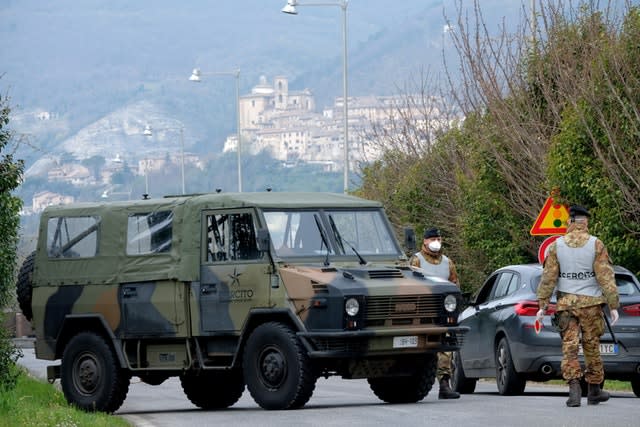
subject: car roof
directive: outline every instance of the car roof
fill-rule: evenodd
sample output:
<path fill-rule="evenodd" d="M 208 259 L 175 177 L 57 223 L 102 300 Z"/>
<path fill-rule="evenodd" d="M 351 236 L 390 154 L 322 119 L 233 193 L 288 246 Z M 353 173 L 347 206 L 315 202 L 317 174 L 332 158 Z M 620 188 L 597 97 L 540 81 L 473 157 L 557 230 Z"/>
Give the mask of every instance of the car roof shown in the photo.
<path fill-rule="evenodd" d="M 314 208 L 380 208 L 382 203 L 340 193 L 304 192 L 247 192 L 245 193 L 213 193 L 177 196 L 170 196 L 154 199 L 108 202 L 85 202 L 62 205 L 48 206 L 42 214 L 49 217 L 63 215 L 94 214 L 106 210 L 126 210 L 139 208 L 152 211 L 166 209 L 172 206 L 181 205 L 205 208 L 229 208 L 252 207 L 284 209 L 291 208 L 307 209 Z"/>

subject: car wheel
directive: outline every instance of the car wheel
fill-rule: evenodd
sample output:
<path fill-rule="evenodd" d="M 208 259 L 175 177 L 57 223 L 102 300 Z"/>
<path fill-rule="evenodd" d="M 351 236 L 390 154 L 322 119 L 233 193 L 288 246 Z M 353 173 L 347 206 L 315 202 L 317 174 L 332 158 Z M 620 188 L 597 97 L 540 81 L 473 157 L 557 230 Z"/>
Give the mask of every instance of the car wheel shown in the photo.
<path fill-rule="evenodd" d="M 640 376 L 635 376 L 631 379 L 631 383 L 632 389 L 636 397 L 640 397 Z"/>
<path fill-rule="evenodd" d="M 467 378 L 464 373 L 462 361 L 461 356 L 459 352 L 455 352 L 453 356 L 451 382 L 451 386 L 453 389 L 455 391 L 462 394 L 470 394 L 474 392 L 476 387 L 477 382 L 477 378 Z"/>
<path fill-rule="evenodd" d="M 302 407 L 312 396 L 317 378 L 312 370 L 310 361 L 302 344 L 291 328 L 281 323 L 271 322 L 259 326 L 252 332 L 247 341 L 243 354 L 243 366 L 244 378 L 251 395 L 258 405 L 265 409 L 293 409 Z"/>
<path fill-rule="evenodd" d="M 61 384 L 64 395 L 69 402 L 86 411 L 114 412 L 121 406 L 127 394 L 130 381 L 130 374 L 118 366 L 116 355 L 112 349 L 102 337 L 92 332 L 82 332 L 72 338 L 67 345 L 64 351 L 61 364 Z"/>
<path fill-rule="evenodd" d="M 496 370 L 496 381 L 499 393 L 502 395 L 519 395 L 523 393 L 526 385 L 526 380 L 517 373 L 514 366 L 508 343 L 506 338 L 501 338 L 497 347 L 495 356 Z"/>
<path fill-rule="evenodd" d="M 437 368 L 437 358 L 435 354 L 431 354 L 420 360 L 416 361 L 416 369 L 414 375 L 407 376 L 368 378 L 368 382 L 374 394 L 380 399 L 388 403 L 414 403 L 420 401 L 429 393 L 435 381 Z"/>
<path fill-rule="evenodd" d="M 221 409 L 229 407 L 236 403 L 240 398 L 245 388 L 241 370 L 233 370 L 231 371 L 222 371 L 218 372 L 214 371 L 207 372 L 200 375 L 185 374 L 180 377 L 181 384 L 184 392 L 188 399 L 195 405 L 203 409 Z"/>

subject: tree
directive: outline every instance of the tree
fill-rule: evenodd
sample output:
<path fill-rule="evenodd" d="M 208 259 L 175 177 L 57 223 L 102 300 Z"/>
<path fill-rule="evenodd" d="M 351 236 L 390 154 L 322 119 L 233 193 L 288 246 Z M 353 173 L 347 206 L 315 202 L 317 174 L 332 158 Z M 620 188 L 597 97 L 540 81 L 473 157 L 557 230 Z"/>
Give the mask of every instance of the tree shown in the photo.
<path fill-rule="evenodd" d="M 487 273 L 499 266 L 535 260 L 540 239 L 530 236 L 528 232 L 544 201 L 554 188 L 559 188 L 564 202 L 585 204 L 594 213 L 591 230 L 606 242 L 614 261 L 640 273 L 640 191 L 637 171 L 640 166 L 640 96 L 637 91 L 640 81 L 639 53 L 640 15 L 638 8 L 627 6 L 620 16 L 612 5 L 586 0 L 577 5 L 559 1 L 550 1 L 541 6 L 534 25 L 525 19 L 512 34 L 503 29 L 496 38 L 485 26 L 479 4 L 476 0 L 471 18 L 464 12 L 460 1 L 456 24 L 450 35 L 460 58 L 461 81 L 449 86 L 451 95 L 464 118 L 463 123 L 423 141 L 415 137 L 425 121 L 424 108 L 413 108 L 408 114 L 375 135 L 383 149 L 382 160 L 364 169 L 363 196 L 381 199 L 387 206 L 394 221 L 408 221 L 419 229 L 426 223 L 442 227 L 461 270 L 462 285 L 480 284 Z M 419 96 L 404 97 L 419 100 L 426 108 L 429 91 Z"/>
<path fill-rule="evenodd" d="M 0 249 L 0 307 L 4 308 L 12 301 L 15 281 L 16 251 L 18 241 L 19 211 L 22 205 L 21 200 L 10 193 L 20 184 L 24 167 L 23 161 L 14 159 L 13 152 L 9 152 L 12 135 L 8 128 L 10 110 L 7 97 L 0 96 Z M 15 367 L 15 362 L 19 356 L 19 352 L 9 338 L 9 331 L 1 327 L 0 332 L 0 388 L 9 389 L 14 388 L 17 378 L 17 371 Z M 4 309 L 0 314 L 0 321 L 4 320 Z"/>

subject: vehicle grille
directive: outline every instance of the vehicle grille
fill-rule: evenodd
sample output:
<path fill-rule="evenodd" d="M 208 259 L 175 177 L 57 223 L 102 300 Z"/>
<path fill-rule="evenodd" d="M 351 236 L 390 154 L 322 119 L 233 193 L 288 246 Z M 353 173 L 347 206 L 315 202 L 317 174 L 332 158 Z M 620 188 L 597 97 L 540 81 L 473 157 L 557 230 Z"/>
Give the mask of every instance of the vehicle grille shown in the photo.
<path fill-rule="evenodd" d="M 369 278 L 374 279 L 397 278 L 402 278 L 404 277 L 403 273 L 399 270 L 395 269 L 386 269 L 382 270 L 368 270 Z"/>
<path fill-rule="evenodd" d="M 367 341 L 363 339 L 345 338 L 313 338 L 311 340 L 318 351 L 335 352 L 340 352 L 359 353 L 364 352 L 367 348 Z"/>
<path fill-rule="evenodd" d="M 368 327 L 375 326 L 396 326 L 409 325 L 432 324 L 441 322 L 444 295 L 407 295 L 405 296 L 377 296 L 367 298 L 366 313 L 366 323 Z"/>

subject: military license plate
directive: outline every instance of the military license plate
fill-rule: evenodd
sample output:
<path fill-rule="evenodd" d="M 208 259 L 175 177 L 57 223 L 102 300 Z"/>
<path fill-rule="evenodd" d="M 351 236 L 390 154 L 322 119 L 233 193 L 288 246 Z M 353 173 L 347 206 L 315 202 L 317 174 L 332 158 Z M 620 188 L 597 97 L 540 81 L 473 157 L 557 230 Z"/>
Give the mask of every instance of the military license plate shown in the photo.
<path fill-rule="evenodd" d="M 418 336 L 397 336 L 393 338 L 393 348 L 411 348 L 418 347 Z"/>
<path fill-rule="evenodd" d="M 603 355 L 617 355 L 619 351 L 618 346 L 617 344 L 609 343 L 600 343 L 600 354 Z M 581 345 L 579 347 L 579 354 L 583 356 L 583 349 Z"/>

